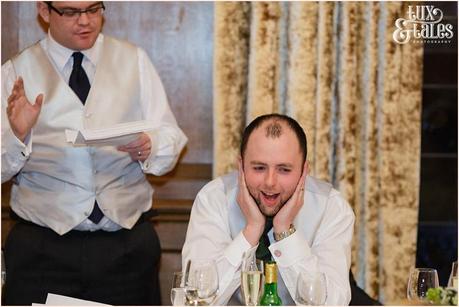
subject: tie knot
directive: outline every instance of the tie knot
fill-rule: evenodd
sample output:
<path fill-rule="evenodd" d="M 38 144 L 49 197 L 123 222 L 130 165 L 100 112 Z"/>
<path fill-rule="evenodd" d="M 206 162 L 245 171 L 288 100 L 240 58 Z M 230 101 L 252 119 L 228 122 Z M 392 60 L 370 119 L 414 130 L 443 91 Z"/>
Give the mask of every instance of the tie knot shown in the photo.
<path fill-rule="evenodd" d="M 83 58 L 84 55 L 80 52 L 74 52 L 72 55 L 74 59 L 74 67 L 81 67 L 82 62 Z"/>

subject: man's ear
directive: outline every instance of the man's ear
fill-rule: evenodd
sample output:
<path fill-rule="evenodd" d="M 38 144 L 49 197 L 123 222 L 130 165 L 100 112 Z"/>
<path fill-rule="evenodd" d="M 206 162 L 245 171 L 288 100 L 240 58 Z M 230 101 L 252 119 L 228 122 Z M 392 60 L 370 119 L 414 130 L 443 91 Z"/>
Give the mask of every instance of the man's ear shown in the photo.
<path fill-rule="evenodd" d="M 238 155 L 237 160 L 237 164 L 240 169 L 243 170 L 243 163 L 242 156 L 240 155 Z"/>
<path fill-rule="evenodd" d="M 37 3 L 37 9 L 38 13 L 45 23 L 49 24 L 49 18 L 50 12 L 48 6 L 45 2 L 41 1 L 40 1 L 38 2 Z"/>
<path fill-rule="evenodd" d="M 304 172 L 307 176 L 309 173 L 309 164 L 308 160 L 305 160 L 305 162 L 303 166 L 303 174 Z"/>

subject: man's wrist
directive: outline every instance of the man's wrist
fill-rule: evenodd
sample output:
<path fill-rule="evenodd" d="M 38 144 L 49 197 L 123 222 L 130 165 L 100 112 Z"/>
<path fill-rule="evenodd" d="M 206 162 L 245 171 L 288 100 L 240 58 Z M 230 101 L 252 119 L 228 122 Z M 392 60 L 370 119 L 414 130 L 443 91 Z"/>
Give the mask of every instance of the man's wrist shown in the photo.
<path fill-rule="evenodd" d="M 290 224 L 290 227 L 286 230 L 285 230 L 278 232 L 274 231 L 274 239 L 277 241 L 279 241 L 286 238 L 296 232 L 296 230 L 293 224 Z"/>
<path fill-rule="evenodd" d="M 250 225 L 246 225 L 244 229 L 243 230 L 243 234 L 247 241 L 253 246 L 257 245 L 261 236 L 263 233 L 264 226 Z"/>
<path fill-rule="evenodd" d="M 273 224 L 273 232 L 278 233 L 285 231 L 287 231 L 290 227 L 292 223 L 292 221 L 281 221 L 274 219 Z"/>
<path fill-rule="evenodd" d="M 24 144 L 26 143 L 26 139 L 30 132 L 28 133 L 22 134 L 13 130 L 13 133 L 18 140 Z"/>

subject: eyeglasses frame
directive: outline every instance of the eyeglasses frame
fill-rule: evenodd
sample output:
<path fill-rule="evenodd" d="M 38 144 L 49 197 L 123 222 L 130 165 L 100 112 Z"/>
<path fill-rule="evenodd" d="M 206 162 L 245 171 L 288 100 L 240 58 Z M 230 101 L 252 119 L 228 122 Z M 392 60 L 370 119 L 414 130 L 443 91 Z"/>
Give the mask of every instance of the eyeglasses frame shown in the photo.
<path fill-rule="evenodd" d="M 102 9 L 102 12 L 106 9 L 104 5 L 103 1 L 99 1 L 101 2 L 96 3 L 85 9 L 70 9 L 75 12 L 75 16 L 69 17 L 72 18 L 77 17 L 77 18 L 81 17 L 82 14 L 85 13 L 89 16 L 88 12 L 93 9 L 95 9 L 97 5 L 101 5 L 101 6 L 96 8 L 101 9 Z M 60 10 L 52 5 L 50 1 L 48 1 L 44 2 L 46 3 L 49 9 L 55 11 L 58 15 L 62 17 L 65 13 Z M 66 16 L 64 17 L 68 17 L 70 16 Z"/>

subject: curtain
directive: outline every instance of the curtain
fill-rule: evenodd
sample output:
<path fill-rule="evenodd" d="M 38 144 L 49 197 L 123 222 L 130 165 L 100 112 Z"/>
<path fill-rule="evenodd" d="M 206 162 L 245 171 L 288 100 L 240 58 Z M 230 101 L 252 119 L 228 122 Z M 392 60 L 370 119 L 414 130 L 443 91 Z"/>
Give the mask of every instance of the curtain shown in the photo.
<path fill-rule="evenodd" d="M 423 44 L 396 44 L 392 38 L 395 19 L 405 16 L 409 3 L 383 2 L 217 2 L 215 6 L 214 57 L 214 154 L 213 176 L 218 176 L 235 169 L 242 130 L 251 120 L 260 115 L 274 112 L 286 114 L 296 119 L 306 131 L 308 142 L 308 158 L 312 175 L 332 183 L 350 203 L 356 216 L 352 256 L 352 268 L 359 284 L 370 295 L 386 303 L 395 302 L 405 297 L 408 272 L 415 264 L 420 174 L 420 126 Z"/>

